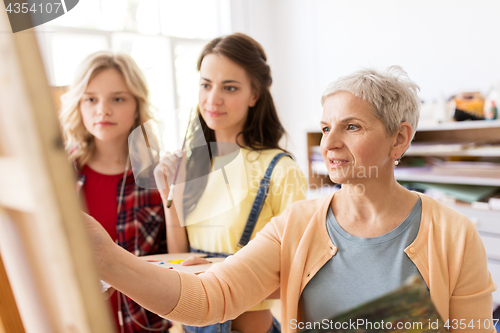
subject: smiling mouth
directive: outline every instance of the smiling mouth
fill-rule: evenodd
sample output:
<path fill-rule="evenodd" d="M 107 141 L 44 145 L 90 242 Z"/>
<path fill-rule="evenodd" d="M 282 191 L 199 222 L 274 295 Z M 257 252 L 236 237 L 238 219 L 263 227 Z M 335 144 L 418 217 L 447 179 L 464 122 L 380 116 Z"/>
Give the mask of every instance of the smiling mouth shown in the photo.
<path fill-rule="evenodd" d="M 330 167 L 334 167 L 333 168 L 342 166 L 343 165 L 348 163 L 348 161 L 346 160 L 332 159 L 328 159 L 328 160 Z"/>

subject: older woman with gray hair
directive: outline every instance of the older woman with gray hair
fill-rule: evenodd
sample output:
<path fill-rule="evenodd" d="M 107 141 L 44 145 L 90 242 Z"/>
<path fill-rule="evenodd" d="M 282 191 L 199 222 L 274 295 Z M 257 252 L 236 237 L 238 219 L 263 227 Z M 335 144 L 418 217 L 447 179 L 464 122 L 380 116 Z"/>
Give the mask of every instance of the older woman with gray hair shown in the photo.
<path fill-rule="evenodd" d="M 400 67 L 391 67 L 386 73 L 365 69 L 339 79 L 329 85 L 322 98 L 323 107 L 321 151 L 332 182 L 343 185 L 338 192 L 320 199 L 296 202 L 280 216 L 273 219 L 245 248 L 198 276 L 166 269 L 146 263 L 115 245 L 92 219 L 87 220 L 100 270 L 104 280 L 145 307 L 171 320 L 201 326 L 234 318 L 281 287 L 282 331 L 291 332 L 297 329 L 291 323 L 299 321 L 317 322 L 372 299 L 400 286 L 411 274 L 420 274 L 427 285 L 432 299 L 443 320 L 466 322 L 487 321 L 492 319 L 492 295 L 495 285 L 487 269 L 487 260 L 483 244 L 473 224 L 463 215 L 424 195 L 409 191 L 396 182 L 393 168 L 410 145 L 418 121 L 420 101 L 417 95 L 418 86 L 410 80 Z M 493 327 L 488 329 L 468 326 L 460 332 L 481 331 L 494 332 Z"/>

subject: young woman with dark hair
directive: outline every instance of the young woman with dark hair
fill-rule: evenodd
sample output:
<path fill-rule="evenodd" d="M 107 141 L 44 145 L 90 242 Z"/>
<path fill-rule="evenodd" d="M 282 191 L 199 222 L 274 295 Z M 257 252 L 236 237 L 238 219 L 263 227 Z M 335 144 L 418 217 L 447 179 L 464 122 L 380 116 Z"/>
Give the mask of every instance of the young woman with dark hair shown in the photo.
<path fill-rule="evenodd" d="M 305 199 L 306 180 L 302 172 L 286 151 L 278 143 L 285 133 L 278 116 L 270 91 L 272 80 L 270 68 L 264 51 L 260 44 L 248 36 L 240 33 L 230 35 L 217 38 L 208 43 L 201 53 L 197 66 L 200 73 L 199 104 L 197 111 L 199 121 L 194 121 L 189 132 L 188 145 L 194 147 L 181 166 L 183 176 L 179 176 L 176 182 L 174 205 L 166 211 L 168 252 L 202 252 L 211 257 L 223 257 L 233 254 L 242 247 L 275 216 L 279 215 L 294 201 Z M 185 327 L 186 332 L 279 332 L 279 325 L 270 313 L 270 301 L 264 301 L 233 320 L 201 328 L 195 327 Z M 168 153 L 157 170 L 157 178 L 173 179 L 179 156 Z M 269 182 L 267 198 L 260 183 L 266 174 Z M 169 192 L 168 185 L 165 190 L 159 190 L 166 204 Z M 188 264 L 200 263 L 199 258 L 184 262 Z M 178 152 L 182 156 L 187 154 Z"/>

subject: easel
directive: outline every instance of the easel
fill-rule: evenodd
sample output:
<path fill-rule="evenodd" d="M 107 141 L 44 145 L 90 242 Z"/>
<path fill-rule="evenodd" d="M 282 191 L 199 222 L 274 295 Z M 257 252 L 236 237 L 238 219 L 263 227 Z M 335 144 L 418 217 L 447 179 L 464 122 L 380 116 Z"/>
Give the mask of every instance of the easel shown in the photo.
<path fill-rule="evenodd" d="M 35 35 L 32 29 L 12 35 L 3 2 L 0 9 L 0 256 L 0 332 L 67 333 L 114 332 L 109 311 L 100 294 L 97 275 L 80 211 L 80 204 L 76 196 L 74 176 L 64 151 L 57 117 L 46 78 Z"/>

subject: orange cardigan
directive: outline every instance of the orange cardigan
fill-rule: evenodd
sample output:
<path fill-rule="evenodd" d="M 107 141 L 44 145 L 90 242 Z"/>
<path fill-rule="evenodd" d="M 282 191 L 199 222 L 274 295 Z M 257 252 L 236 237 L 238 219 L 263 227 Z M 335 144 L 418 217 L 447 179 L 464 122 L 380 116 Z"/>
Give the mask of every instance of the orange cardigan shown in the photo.
<path fill-rule="evenodd" d="M 293 204 L 278 217 L 273 218 L 248 245 L 222 263 L 214 265 L 204 274 L 196 275 L 180 272 L 181 284 L 181 295 L 176 307 L 165 318 L 188 324 L 201 326 L 233 319 L 281 287 L 282 332 L 294 332 L 291 321 L 298 318 L 298 306 L 301 293 L 308 282 L 328 260 L 336 254 L 337 249 L 331 240 L 326 228 L 326 217 L 333 195 L 310 201 L 299 201 Z M 467 324 L 474 319 L 475 329 L 467 328 L 459 332 L 494 332 L 494 328 L 477 330 L 477 321 L 492 320 L 492 293 L 496 287 L 488 270 L 485 249 L 478 233 L 467 217 L 429 197 L 420 194 L 422 201 L 422 216 L 419 232 L 414 242 L 404 250 L 417 267 L 429 288 L 431 297 L 443 320 L 464 319 Z"/>

